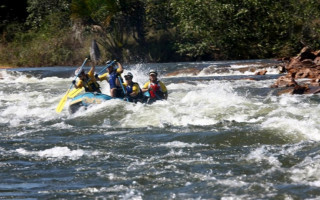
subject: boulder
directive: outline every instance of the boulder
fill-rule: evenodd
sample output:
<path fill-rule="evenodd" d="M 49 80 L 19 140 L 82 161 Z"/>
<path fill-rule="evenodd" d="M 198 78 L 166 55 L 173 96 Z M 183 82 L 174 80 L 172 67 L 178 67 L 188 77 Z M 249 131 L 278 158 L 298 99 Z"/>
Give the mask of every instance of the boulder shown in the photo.
<path fill-rule="evenodd" d="M 290 76 L 282 76 L 277 79 L 276 83 L 271 86 L 272 88 L 283 87 L 293 87 L 297 85 L 298 85 L 296 81 Z"/>
<path fill-rule="evenodd" d="M 265 75 L 267 72 L 267 70 L 261 70 L 257 72 L 256 71 L 255 75 Z"/>
<path fill-rule="evenodd" d="M 302 61 L 306 59 L 309 59 L 314 60 L 316 56 L 314 52 L 313 53 L 310 47 L 304 47 L 296 57 L 298 60 Z"/>
<path fill-rule="evenodd" d="M 291 89 L 287 89 L 279 92 L 279 94 L 287 93 L 296 94 L 314 94 L 319 92 L 320 80 L 320 50 L 316 51 L 312 51 L 309 47 L 304 47 L 296 57 L 290 58 L 290 60 L 285 66 L 285 70 L 288 75 L 279 77 L 275 83 L 270 87 L 291 87 Z M 296 80 L 300 79 L 308 79 L 305 81 L 303 86 L 299 85 Z M 310 90 L 310 86 L 312 87 Z"/>
<path fill-rule="evenodd" d="M 299 79 L 303 78 L 307 78 L 310 77 L 312 73 L 310 69 L 308 68 L 302 68 L 300 69 L 296 72 L 296 73 L 294 78 L 298 79 L 301 78 Z"/>
<path fill-rule="evenodd" d="M 314 61 L 315 65 L 320 66 L 320 56 L 318 56 L 314 59 L 313 63 Z"/>
<path fill-rule="evenodd" d="M 200 70 L 195 68 L 187 68 L 185 69 L 181 69 L 167 74 L 167 76 L 176 76 L 182 74 L 196 75 L 200 73 Z"/>
<path fill-rule="evenodd" d="M 297 85 L 293 88 L 293 92 L 292 90 L 291 94 L 303 94 L 309 91 L 309 87 L 306 85 L 303 86 Z"/>

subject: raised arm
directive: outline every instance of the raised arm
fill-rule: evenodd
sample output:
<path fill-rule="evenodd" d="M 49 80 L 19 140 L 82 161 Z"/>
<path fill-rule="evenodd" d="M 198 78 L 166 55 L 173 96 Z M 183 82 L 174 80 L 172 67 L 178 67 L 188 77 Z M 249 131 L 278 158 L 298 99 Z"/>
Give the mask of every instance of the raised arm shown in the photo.
<path fill-rule="evenodd" d="M 123 72 L 123 68 L 121 64 L 118 62 L 117 63 L 118 67 L 117 71 L 118 73 L 122 73 Z"/>
<path fill-rule="evenodd" d="M 95 66 L 94 62 L 91 62 L 91 68 L 89 72 L 87 73 L 90 74 L 94 74 L 95 70 Z"/>

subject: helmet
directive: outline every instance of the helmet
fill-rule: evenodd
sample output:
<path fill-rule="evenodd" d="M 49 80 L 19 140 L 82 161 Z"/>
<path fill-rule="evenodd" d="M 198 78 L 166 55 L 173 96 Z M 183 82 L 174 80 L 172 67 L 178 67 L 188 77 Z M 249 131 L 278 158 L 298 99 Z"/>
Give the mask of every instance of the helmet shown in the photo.
<path fill-rule="evenodd" d="M 113 67 L 114 61 L 108 60 L 106 63 L 106 65 L 109 65 L 108 68 L 111 67 Z"/>
<path fill-rule="evenodd" d="M 150 70 L 149 73 L 149 75 L 154 74 L 157 76 L 159 74 L 154 70 Z"/>
<path fill-rule="evenodd" d="M 131 77 L 132 79 L 133 76 L 131 72 L 127 72 L 124 76 L 125 77 Z"/>
<path fill-rule="evenodd" d="M 81 67 L 79 67 L 79 69 L 78 67 L 76 71 L 75 69 L 75 76 L 77 76 L 81 74 L 82 73 L 84 73 L 84 70 L 83 69 L 81 70 L 80 71 Z"/>

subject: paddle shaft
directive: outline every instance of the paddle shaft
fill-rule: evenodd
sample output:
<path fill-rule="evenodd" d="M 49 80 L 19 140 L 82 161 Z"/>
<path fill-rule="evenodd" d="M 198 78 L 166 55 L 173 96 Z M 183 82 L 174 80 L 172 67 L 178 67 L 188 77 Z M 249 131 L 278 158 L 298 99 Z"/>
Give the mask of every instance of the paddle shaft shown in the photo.
<path fill-rule="evenodd" d="M 83 92 L 83 88 L 77 88 L 79 89 L 75 89 L 70 92 L 68 96 L 69 98 L 73 98 L 78 95 L 82 90 Z M 113 61 L 109 64 L 98 73 L 98 75 L 101 75 L 102 72 L 116 61 Z M 91 78 L 87 81 L 88 83 L 91 79 Z"/>
<path fill-rule="evenodd" d="M 121 78 L 122 77 L 118 76 L 119 81 L 121 86 L 125 96 L 126 92 L 125 89 L 121 80 Z M 126 98 L 127 102 L 129 102 L 128 98 Z"/>
<path fill-rule="evenodd" d="M 112 61 L 112 62 L 102 69 L 98 74 L 99 75 L 110 66 L 114 64 L 115 61 Z"/>
<path fill-rule="evenodd" d="M 68 96 L 68 94 L 73 86 L 73 85 L 72 83 L 66 93 L 60 101 L 56 109 L 56 112 L 59 113 L 62 111 L 67 100 Z M 77 73 L 74 79 L 74 82 L 79 75 L 88 59 L 89 58 L 86 58 L 83 63 L 79 70 L 78 75 Z"/>

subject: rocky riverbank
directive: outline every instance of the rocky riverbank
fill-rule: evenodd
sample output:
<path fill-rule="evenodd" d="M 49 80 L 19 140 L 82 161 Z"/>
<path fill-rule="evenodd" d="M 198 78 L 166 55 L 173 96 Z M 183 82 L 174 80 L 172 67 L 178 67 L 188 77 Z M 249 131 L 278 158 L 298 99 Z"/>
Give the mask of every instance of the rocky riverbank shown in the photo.
<path fill-rule="evenodd" d="M 296 57 L 291 58 L 285 62 L 283 70 L 286 74 L 286 75 L 279 77 L 275 83 L 270 87 L 277 88 L 287 88 L 280 91 L 279 94 L 289 93 L 292 94 L 315 94 L 320 92 L 320 50 L 316 51 L 311 50 L 309 47 L 304 47 Z"/>
<path fill-rule="evenodd" d="M 1 66 L 0 64 L 0 69 L 7 69 L 14 68 L 16 67 L 8 66 Z"/>

